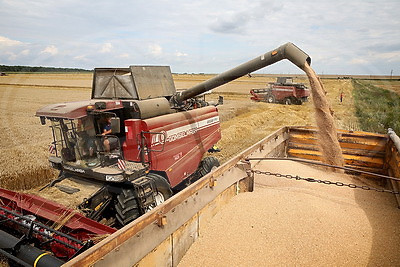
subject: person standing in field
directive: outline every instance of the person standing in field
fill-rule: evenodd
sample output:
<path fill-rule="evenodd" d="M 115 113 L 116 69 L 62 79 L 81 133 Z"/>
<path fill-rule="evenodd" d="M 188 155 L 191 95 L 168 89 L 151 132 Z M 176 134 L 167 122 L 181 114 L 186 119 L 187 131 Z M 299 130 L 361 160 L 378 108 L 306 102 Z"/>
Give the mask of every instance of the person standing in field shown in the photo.
<path fill-rule="evenodd" d="M 343 91 L 341 91 L 340 95 L 339 99 L 340 97 L 340 103 L 344 102 L 343 101 L 343 97 L 344 95 Z"/>

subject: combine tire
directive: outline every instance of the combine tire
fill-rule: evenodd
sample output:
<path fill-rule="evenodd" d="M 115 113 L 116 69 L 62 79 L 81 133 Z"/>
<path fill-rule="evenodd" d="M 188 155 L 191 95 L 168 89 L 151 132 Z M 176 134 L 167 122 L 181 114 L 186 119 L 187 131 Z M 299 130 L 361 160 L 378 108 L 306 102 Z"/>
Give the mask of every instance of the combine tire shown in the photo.
<path fill-rule="evenodd" d="M 201 178 L 210 172 L 215 168 L 216 168 L 221 165 L 220 164 L 217 158 L 213 157 L 205 157 L 201 162 L 198 169 L 198 172 L 200 175 Z"/>
<path fill-rule="evenodd" d="M 292 100 L 290 98 L 286 98 L 284 101 L 284 104 L 287 105 L 291 105 L 292 104 Z"/>
<path fill-rule="evenodd" d="M 267 101 L 267 103 L 275 103 L 275 99 L 274 95 L 267 95 L 266 99 Z"/>
<path fill-rule="evenodd" d="M 116 218 L 120 224 L 122 226 L 126 225 L 137 218 L 141 215 L 140 212 L 138 203 L 136 198 L 134 194 L 134 190 L 132 189 L 123 189 L 121 195 L 120 193 L 117 197 L 117 203 L 115 207 L 116 211 Z"/>
<path fill-rule="evenodd" d="M 132 189 L 123 189 L 121 194 L 117 195 L 117 203 L 115 207 L 116 211 L 116 217 L 121 226 L 123 226 L 138 218 L 141 214 L 139 206 L 135 195 L 133 187 Z M 150 206 L 146 211 L 147 212 L 164 202 L 167 199 L 172 196 L 172 191 L 170 186 L 166 179 L 158 174 L 151 173 L 147 175 L 147 178 L 153 181 L 157 191 L 155 194 L 155 203 Z"/>
<path fill-rule="evenodd" d="M 159 205 L 172 196 L 173 193 L 171 189 L 170 185 L 164 177 L 160 175 L 154 173 L 150 173 L 146 176 L 150 179 L 154 181 L 157 191 L 157 192 L 155 196 L 156 203 L 155 203 L 154 207 Z"/>

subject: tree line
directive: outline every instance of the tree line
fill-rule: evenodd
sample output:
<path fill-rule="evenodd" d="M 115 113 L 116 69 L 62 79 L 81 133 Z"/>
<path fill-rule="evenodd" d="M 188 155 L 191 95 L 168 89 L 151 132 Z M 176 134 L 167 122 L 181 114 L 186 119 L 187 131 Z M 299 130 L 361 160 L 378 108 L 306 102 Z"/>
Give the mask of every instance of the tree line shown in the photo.
<path fill-rule="evenodd" d="M 64 68 L 46 67 L 38 66 L 40 67 L 30 66 L 14 66 L 0 65 L 0 72 L 91 72 L 92 70 L 81 69 L 77 68 Z"/>

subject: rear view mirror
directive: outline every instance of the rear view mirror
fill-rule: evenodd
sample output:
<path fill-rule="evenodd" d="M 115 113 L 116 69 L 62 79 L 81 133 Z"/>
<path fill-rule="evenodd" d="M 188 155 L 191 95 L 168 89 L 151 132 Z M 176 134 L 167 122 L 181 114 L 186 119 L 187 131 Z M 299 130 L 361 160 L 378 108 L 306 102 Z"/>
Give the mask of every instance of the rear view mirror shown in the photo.
<path fill-rule="evenodd" d="M 111 120 L 111 129 L 113 134 L 116 134 L 120 133 L 120 118 L 118 117 L 112 117 Z"/>
<path fill-rule="evenodd" d="M 219 96 L 218 103 L 218 105 L 223 105 L 224 100 L 223 102 L 224 99 L 223 96 Z"/>
<path fill-rule="evenodd" d="M 41 125 L 45 125 L 46 123 L 46 118 L 42 116 L 40 116 L 40 119 Z"/>

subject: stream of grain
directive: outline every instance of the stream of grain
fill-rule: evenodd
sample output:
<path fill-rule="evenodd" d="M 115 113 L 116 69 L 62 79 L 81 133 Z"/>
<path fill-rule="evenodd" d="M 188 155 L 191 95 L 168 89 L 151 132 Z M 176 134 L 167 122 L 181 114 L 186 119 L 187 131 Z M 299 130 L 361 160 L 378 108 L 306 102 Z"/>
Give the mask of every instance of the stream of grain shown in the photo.
<path fill-rule="evenodd" d="M 318 130 L 318 143 L 323 156 L 323 162 L 333 165 L 340 166 L 344 166 L 344 160 L 342 154 L 341 148 L 337 136 L 337 132 L 333 116 L 333 112 L 328 101 L 326 96 L 326 92 L 321 81 L 312 68 L 305 62 L 303 70 L 306 72 L 310 82 L 312 99 L 314 106 L 314 111 L 316 119 Z"/>

